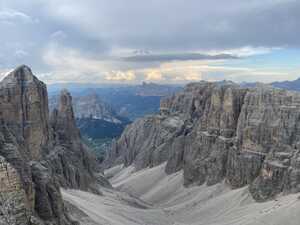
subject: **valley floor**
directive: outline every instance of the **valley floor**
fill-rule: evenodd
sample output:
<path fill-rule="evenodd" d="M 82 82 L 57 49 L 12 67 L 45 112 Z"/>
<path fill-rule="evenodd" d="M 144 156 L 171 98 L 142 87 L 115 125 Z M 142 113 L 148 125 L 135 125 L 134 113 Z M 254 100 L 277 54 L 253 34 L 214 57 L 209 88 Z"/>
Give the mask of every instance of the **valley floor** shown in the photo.
<path fill-rule="evenodd" d="M 255 202 L 251 197 L 246 187 L 240 189 L 232 190 L 224 183 L 215 185 L 209 187 L 205 185 L 186 188 L 183 187 L 182 172 L 170 175 L 166 175 L 164 171 L 165 164 L 157 167 L 140 171 L 134 173 L 134 168 L 130 167 L 123 169 L 119 166 L 106 171 L 106 176 L 109 176 L 112 184 L 116 190 L 103 189 L 103 196 L 100 196 L 76 190 L 61 190 L 65 201 L 72 206 L 71 210 L 75 218 L 80 219 L 83 225 L 299 225 L 300 217 L 300 199 L 298 199 L 299 194 L 283 196 L 275 200 L 262 203 Z"/>

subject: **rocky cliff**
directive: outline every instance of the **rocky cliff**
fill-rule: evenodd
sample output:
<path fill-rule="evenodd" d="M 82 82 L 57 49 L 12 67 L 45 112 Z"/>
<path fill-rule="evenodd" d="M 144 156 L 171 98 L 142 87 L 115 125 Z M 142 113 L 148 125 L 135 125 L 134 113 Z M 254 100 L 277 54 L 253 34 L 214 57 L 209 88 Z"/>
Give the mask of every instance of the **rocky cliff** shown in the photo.
<path fill-rule="evenodd" d="M 51 115 L 50 124 L 53 130 L 53 144 L 54 146 L 45 158 L 50 167 L 52 167 L 54 173 L 56 174 L 61 186 L 66 187 L 99 192 L 100 185 L 106 186 L 110 186 L 108 182 L 99 175 L 100 171 L 98 167 L 96 158 L 81 141 L 81 137 L 79 129 L 76 127 L 75 118 L 72 106 L 72 98 L 70 94 L 67 90 L 62 90 L 58 109 L 54 109 Z"/>
<path fill-rule="evenodd" d="M 47 90 L 45 85 L 35 77 L 28 66 L 20 66 L 6 76 L 0 84 L 0 174 L 1 181 L 0 186 L 1 193 L 0 198 L 0 224 L 14 224 L 21 225 L 34 224 L 57 225 L 67 225 L 76 224 L 69 217 L 61 196 L 60 187 L 78 188 L 86 190 L 98 190 L 99 185 L 109 185 L 97 172 L 95 161 L 81 142 L 79 132 L 76 127 L 71 102 L 71 97 L 66 91 L 62 92 L 60 106 L 49 119 Z"/>
<path fill-rule="evenodd" d="M 96 93 L 92 92 L 81 96 L 77 96 L 72 100 L 73 104 L 74 114 L 76 118 L 81 119 L 87 118 L 94 119 L 103 120 L 109 122 L 118 124 L 123 123 L 123 120 L 127 119 L 118 115 L 111 105 L 103 101 Z M 50 109 L 57 108 L 59 104 L 59 96 L 51 96 L 49 103 Z"/>
<path fill-rule="evenodd" d="M 105 161 L 105 166 L 109 166 L 124 162 L 125 166 L 133 165 L 138 169 L 158 165 L 163 162 L 167 162 L 165 170 L 168 174 L 183 169 L 184 173 L 184 182 L 186 186 L 193 184 L 203 184 L 212 185 L 224 180 L 234 188 L 249 185 L 249 189 L 254 198 L 260 202 L 274 197 L 281 192 L 285 193 L 300 192 L 300 148 L 299 144 L 300 132 L 300 94 L 264 86 L 248 89 L 232 84 L 222 84 L 202 82 L 188 85 L 183 91 L 161 101 L 160 114 L 138 120 L 126 128 L 119 140 L 115 142 Z"/>

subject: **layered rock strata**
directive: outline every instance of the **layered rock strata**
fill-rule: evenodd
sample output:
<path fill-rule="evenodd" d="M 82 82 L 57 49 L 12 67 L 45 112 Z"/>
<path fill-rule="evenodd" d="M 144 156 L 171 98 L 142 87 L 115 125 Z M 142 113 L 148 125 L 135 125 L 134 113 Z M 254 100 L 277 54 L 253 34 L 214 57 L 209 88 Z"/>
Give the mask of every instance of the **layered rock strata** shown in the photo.
<path fill-rule="evenodd" d="M 123 162 L 125 166 L 133 165 L 138 169 L 155 166 L 163 162 L 167 162 L 165 169 L 167 173 L 173 173 L 179 170 L 184 169 L 184 185 L 201 184 L 213 185 L 224 180 L 234 188 L 249 185 L 249 189 L 255 199 L 261 201 L 272 198 L 281 192 L 288 193 L 300 191 L 300 147 L 299 143 L 300 133 L 300 94 L 264 86 L 249 89 L 240 87 L 231 83 L 220 85 L 216 83 L 201 82 L 187 85 L 183 91 L 161 101 L 161 109 L 160 114 L 151 116 L 138 120 L 127 127 L 121 137 L 114 144 L 105 161 L 105 166 L 111 166 Z"/>

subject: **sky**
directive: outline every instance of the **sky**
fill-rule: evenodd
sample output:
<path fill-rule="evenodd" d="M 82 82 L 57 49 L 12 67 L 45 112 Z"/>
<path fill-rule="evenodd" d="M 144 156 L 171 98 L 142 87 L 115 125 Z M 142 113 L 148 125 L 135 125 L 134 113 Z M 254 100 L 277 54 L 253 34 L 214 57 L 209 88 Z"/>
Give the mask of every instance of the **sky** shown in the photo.
<path fill-rule="evenodd" d="M 180 0 L 35 0 L 0 0 L 0 78 L 20 64 L 27 64 L 40 79 L 47 83 L 123 83 L 134 84 L 143 82 L 168 83 L 186 83 L 202 80 L 215 81 L 224 79 L 239 82 L 267 82 L 297 79 L 300 75 L 300 1 L 296 0 Z"/>

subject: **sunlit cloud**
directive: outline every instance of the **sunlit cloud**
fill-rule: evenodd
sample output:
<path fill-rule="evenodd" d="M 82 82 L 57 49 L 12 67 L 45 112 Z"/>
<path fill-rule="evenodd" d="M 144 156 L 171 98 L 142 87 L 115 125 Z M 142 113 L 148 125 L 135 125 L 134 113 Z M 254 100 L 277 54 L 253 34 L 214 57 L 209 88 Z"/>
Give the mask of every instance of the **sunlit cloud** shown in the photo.
<path fill-rule="evenodd" d="M 103 65 L 100 64 L 99 60 L 82 56 L 80 52 L 75 49 L 67 48 L 54 44 L 52 44 L 47 47 L 43 57 L 45 63 L 55 68 L 62 68 L 66 69 L 75 70 L 87 73 L 92 73 L 97 72 L 103 70 Z"/>
<path fill-rule="evenodd" d="M 273 51 L 283 49 L 279 47 L 261 47 L 243 46 L 245 47 L 231 49 L 217 50 L 210 50 L 206 52 L 209 54 L 225 54 L 238 57 L 246 57 L 258 55 L 268 54 L 272 52 Z"/>
<path fill-rule="evenodd" d="M 112 72 L 107 72 L 105 76 L 105 80 L 110 81 L 134 81 L 136 78 L 136 76 L 134 72 L 132 71 L 124 71 L 126 72 L 120 71 L 110 71 Z"/>
<path fill-rule="evenodd" d="M 188 72 L 184 77 L 185 80 L 188 81 L 198 81 L 202 79 L 202 77 L 201 73 L 193 72 L 188 73 L 190 72 Z"/>
<path fill-rule="evenodd" d="M 160 70 L 158 69 L 150 69 L 150 70 L 146 72 L 145 79 L 147 81 L 160 81 L 164 80 L 163 75 L 162 75 Z"/>
<path fill-rule="evenodd" d="M 257 68 L 237 65 L 235 66 L 230 64 L 231 60 L 191 60 L 164 62 L 147 65 L 131 63 L 125 63 L 116 59 L 104 60 L 99 60 L 84 54 L 74 49 L 68 48 L 64 48 L 57 44 L 51 44 L 45 51 L 43 58 L 46 64 L 52 68 L 52 71 L 44 74 L 39 77 L 48 83 L 59 82 L 92 82 L 103 83 L 116 82 L 139 83 L 143 81 L 147 81 L 163 83 L 185 83 L 203 80 L 215 81 L 220 80 L 230 80 L 238 82 L 246 81 L 250 82 L 258 80 L 262 82 L 271 82 L 276 80 L 297 79 L 297 70 L 288 71 L 284 70 L 275 70 L 272 68 Z"/>
<path fill-rule="evenodd" d="M 148 2 L 133 0 L 126 2 L 125 8 L 122 0 L 79 0 L 75 1 L 65 0 L 53 0 L 49 1 L 31 0 L 26 1 L 14 0 L 1 0 L 0 7 L 0 34 L 0 70 L 14 68 L 20 64 L 28 64 L 39 77 L 48 83 L 59 82 L 95 82 L 99 83 L 118 82 L 139 83 L 146 81 L 161 83 L 184 83 L 201 80 L 210 80 L 231 79 L 235 81 L 260 81 L 267 82 L 277 80 L 296 79 L 300 74 L 300 44 L 299 33 L 300 19 L 299 14 L 300 2 L 293 0 L 258 0 L 248 1 L 232 0 L 228 2 L 216 0 L 204 1 L 190 0 L 188 4 L 181 0 L 155 0 Z"/>

